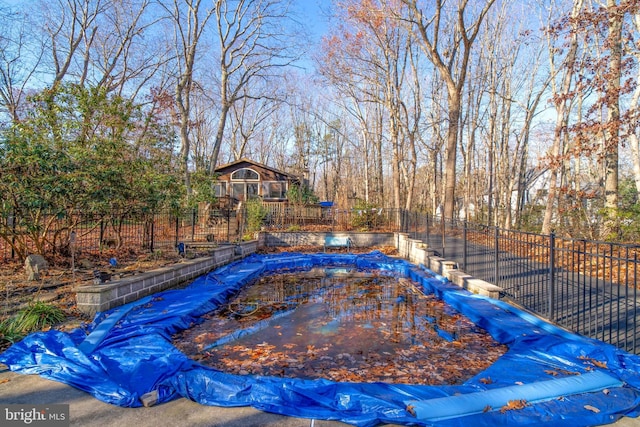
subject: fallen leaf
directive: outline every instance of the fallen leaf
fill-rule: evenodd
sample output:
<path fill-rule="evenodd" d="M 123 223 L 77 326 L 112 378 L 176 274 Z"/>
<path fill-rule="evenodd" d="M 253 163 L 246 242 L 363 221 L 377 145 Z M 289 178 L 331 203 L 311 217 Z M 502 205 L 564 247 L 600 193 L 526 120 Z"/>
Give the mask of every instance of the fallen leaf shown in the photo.
<path fill-rule="evenodd" d="M 415 407 L 411 405 L 407 405 L 406 409 L 411 415 L 415 417 L 416 415 L 415 411 Z"/>
<path fill-rule="evenodd" d="M 595 366 L 605 369 L 609 368 L 608 367 L 606 362 L 596 361 L 598 360 L 592 360 L 592 362 Z"/>
<path fill-rule="evenodd" d="M 521 400 L 514 400 L 508 401 L 508 403 L 500 409 L 501 414 L 507 412 L 505 411 L 524 409 L 527 405 L 527 401 L 523 399 L 519 399 Z"/>
<path fill-rule="evenodd" d="M 600 411 L 599 409 L 593 406 L 589 405 L 584 405 L 584 408 L 595 413 L 599 413 Z"/>

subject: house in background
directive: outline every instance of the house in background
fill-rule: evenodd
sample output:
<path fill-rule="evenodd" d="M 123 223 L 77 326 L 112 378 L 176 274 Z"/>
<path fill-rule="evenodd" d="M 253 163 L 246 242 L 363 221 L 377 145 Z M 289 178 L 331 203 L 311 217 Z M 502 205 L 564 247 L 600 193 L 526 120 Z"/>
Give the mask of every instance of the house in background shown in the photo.
<path fill-rule="evenodd" d="M 224 202 L 225 200 L 232 206 L 252 198 L 258 197 L 265 202 L 287 202 L 286 194 L 291 185 L 301 184 L 300 177 L 280 171 L 276 169 L 245 158 L 242 158 L 234 162 L 219 166 L 214 170 L 217 177 L 215 185 L 215 194 L 219 201 Z"/>

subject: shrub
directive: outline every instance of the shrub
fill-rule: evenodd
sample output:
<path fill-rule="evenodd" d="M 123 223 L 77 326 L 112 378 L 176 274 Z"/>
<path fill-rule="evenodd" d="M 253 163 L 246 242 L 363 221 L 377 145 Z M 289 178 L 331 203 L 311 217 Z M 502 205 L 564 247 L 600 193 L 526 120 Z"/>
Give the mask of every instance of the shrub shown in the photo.
<path fill-rule="evenodd" d="M 267 208 L 263 206 L 262 202 L 258 199 L 249 199 L 246 203 L 246 210 L 247 234 L 252 234 L 260 230 L 269 212 Z"/>
<path fill-rule="evenodd" d="M 43 327 L 52 326 L 65 320 L 66 317 L 63 311 L 57 307 L 40 301 L 29 303 L 29 306 L 21 310 L 12 318 L 8 319 L 9 326 L 8 330 L 21 334 L 26 334 L 45 328 Z"/>
<path fill-rule="evenodd" d="M 4 340 L 9 343 L 14 343 L 21 339 L 24 335 L 16 330 L 14 325 L 13 318 L 9 318 L 0 322 L 0 349 Z"/>
<path fill-rule="evenodd" d="M 375 225 L 378 221 L 378 213 L 376 205 L 366 203 L 364 202 L 360 202 L 354 207 L 353 212 L 351 216 L 351 226 L 355 229 L 362 231 L 369 231 L 375 227 Z"/>

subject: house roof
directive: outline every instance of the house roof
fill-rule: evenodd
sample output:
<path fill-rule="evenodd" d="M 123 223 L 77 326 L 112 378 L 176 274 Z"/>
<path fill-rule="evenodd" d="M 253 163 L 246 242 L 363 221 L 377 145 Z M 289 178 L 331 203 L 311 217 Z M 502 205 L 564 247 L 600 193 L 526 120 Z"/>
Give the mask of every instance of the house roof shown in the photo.
<path fill-rule="evenodd" d="M 299 179 L 299 177 L 295 175 L 291 174 L 263 164 L 244 157 L 232 162 L 222 165 L 215 168 L 214 172 L 222 172 L 223 170 L 233 168 L 233 167 L 243 163 L 248 163 L 254 166 L 272 171 L 278 174 L 284 175 L 292 178 Z"/>

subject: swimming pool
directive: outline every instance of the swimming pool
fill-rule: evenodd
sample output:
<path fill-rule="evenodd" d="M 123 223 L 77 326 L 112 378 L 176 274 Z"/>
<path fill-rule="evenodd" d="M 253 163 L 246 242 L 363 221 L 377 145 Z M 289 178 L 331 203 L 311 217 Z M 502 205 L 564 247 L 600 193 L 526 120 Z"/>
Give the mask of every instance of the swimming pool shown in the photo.
<path fill-rule="evenodd" d="M 142 406 L 141 397 L 151 393 L 162 403 L 178 397 L 185 397 L 206 405 L 233 406 L 249 405 L 261 410 L 299 417 L 338 420 L 356 425 L 367 426 L 385 423 L 420 425 L 546 425 L 583 426 L 608 423 L 623 415 L 636 416 L 640 400 L 640 361 L 637 357 L 600 342 L 569 333 L 502 302 L 472 294 L 408 262 L 375 253 L 361 255 L 343 254 L 290 254 L 254 255 L 226 266 L 198 279 L 184 289 L 164 292 L 98 315 L 86 330 L 77 330 L 69 334 L 56 331 L 33 334 L 0 355 L 1 361 L 17 372 L 34 373 L 78 387 L 106 402 L 125 407 Z M 435 295 L 509 349 L 502 357 L 478 374 L 455 385 L 427 385 L 330 381 L 326 379 L 301 379 L 256 375 L 234 375 L 208 367 L 188 357 L 171 343 L 171 336 L 202 321 L 202 317 L 224 304 L 247 284 L 270 272 L 291 269 L 310 269 L 314 268 L 339 267 L 389 272 L 414 282 L 428 295 Z"/>
<path fill-rule="evenodd" d="M 205 365 L 233 374 L 313 379 L 322 378 L 340 382 L 376 382 L 437 385 L 460 384 L 483 371 L 507 351 L 507 347 L 498 343 L 487 333 L 433 294 L 425 294 L 418 283 L 388 271 L 327 267 L 269 273 L 248 284 L 225 304 L 204 316 L 202 322 L 175 335 L 172 343 L 185 354 Z"/>

